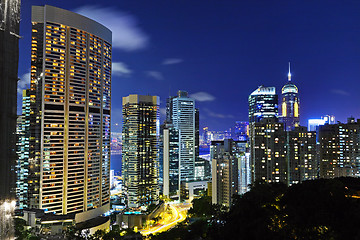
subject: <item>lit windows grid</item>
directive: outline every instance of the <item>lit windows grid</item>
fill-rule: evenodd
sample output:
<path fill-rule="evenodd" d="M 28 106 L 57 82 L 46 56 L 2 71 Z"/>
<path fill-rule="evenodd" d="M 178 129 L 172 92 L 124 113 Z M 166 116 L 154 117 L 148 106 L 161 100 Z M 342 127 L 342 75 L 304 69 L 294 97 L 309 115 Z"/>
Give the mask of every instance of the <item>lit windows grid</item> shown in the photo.
<path fill-rule="evenodd" d="M 42 98 L 45 104 L 44 110 L 33 108 L 35 123 L 40 124 L 43 120 L 43 152 L 39 151 L 41 147 L 35 147 L 37 149 L 33 154 L 35 160 L 39 158 L 42 152 L 42 174 L 33 171 L 33 192 L 39 191 L 40 176 L 42 176 L 42 192 L 41 208 L 59 213 L 83 212 L 109 203 L 110 141 L 110 108 L 111 86 L 111 45 L 100 38 L 81 30 L 60 24 L 48 22 L 45 24 L 33 22 L 31 82 L 31 89 L 34 93 L 30 99 L 35 99 L 33 105 L 40 103 Z M 42 35 L 45 37 L 44 58 L 42 59 Z M 86 119 L 93 118 L 96 123 L 88 124 Z M 88 101 L 92 107 L 98 108 L 98 110 L 91 109 L 86 106 Z M 65 150 L 67 155 L 67 166 L 64 165 Z M 92 42 L 96 51 L 89 51 Z M 85 165 L 88 161 L 88 173 L 85 172 Z M 41 88 L 43 84 L 43 93 L 36 94 Z M 66 196 L 63 196 L 63 189 L 66 189 Z M 62 205 L 66 198 L 65 210 Z M 85 192 L 85 185 L 88 185 L 88 191 Z M 46 68 L 42 69 L 42 60 Z M 102 133 L 108 134 L 102 139 Z M 54 130 L 47 132 L 47 127 Z M 94 66 L 90 71 L 88 65 Z M 92 135 L 87 137 L 86 131 Z M 88 203 L 84 203 L 84 199 L 88 199 Z M 89 153 L 85 157 L 85 152 Z"/>
<path fill-rule="evenodd" d="M 147 206 L 151 203 L 155 203 L 158 199 L 158 173 L 157 169 L 158 165 L 157 160 L 157 128 L 156 124 L 159 117 L 158 105 L 150 102 L 128 103 L 123 103 L 123 165 L 124 181 L 128 194 L 128 201 L 129 207 Z"/>

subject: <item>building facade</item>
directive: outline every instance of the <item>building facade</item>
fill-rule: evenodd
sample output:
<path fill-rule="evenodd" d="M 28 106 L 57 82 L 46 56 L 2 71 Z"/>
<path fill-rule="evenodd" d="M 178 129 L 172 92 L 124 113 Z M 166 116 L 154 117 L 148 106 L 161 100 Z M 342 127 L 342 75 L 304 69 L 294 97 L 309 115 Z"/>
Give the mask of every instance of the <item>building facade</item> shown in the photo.
<path fill-rule="evenodd" d="M 238 181 L 238 164 L 241 155 L 241 151 L 238 146 L 236 141 L 234 141 L 231 139 L 226 139 L 223 141 L 213 141 L 211 145 L 212 172 L 212 203 L 224 205 L 228 207 L 231 205 L 233 195 L 238 193 L 239 186 Z"/>
<path fill-rule="evenodd" d="M 258 122 L 259 122 L 263 119 L 272 118 L 277 118 L 278 114 L 278 94 L 277 96 L 275 87 L 269 87 L 259 86 L 255 91 L 251 93 L 248 100 L 249 102 L 249 123 Z"/>
<path fill-rule="evenodd" d="M 0 3 L 0 83 L 0 94 L 1 104 L 0 108 L 1 112 L 0 117 L 0 197 L 0 206 L 5 201 L 14 201 L 16 192 L 15 175 L 15 163 L 17 158 L 16 153 L 16 133 L 17 111 L 17 86 L 18 76 L 19 40 L 20 8 L 21 0 L 1 0 Z"/>
<path fill-rule="evenodd" d="M 180 177 L 180 182 L 186 182 L 194 180 L 195 176 L 195 162 L 196 154 L 198 153 L 197 148 L 198 145 L 197 136 L 195 100 L 189 97 L 187 92 L 183 91 L 178 91 L 177 97 L 172 97 L 168 99 L 170 109 L 167 113 L 172 115 L 167 117 L 171 122 L 173 124 L 174 128 L 178 130 L 179 134 L 179 155 Z"/>
<path fill-rule="evenodd" d="M 319 169 L 321 178 L 330 178 L 346 176 L 358 177 L 360 174 L 360 137 L 359 133 L 360 129 L 360 120 L 355 121 L 353 118 L 349 118 L 347 123 L 327 124 L 319 127 L 319 141 L 320 147 L 319 151 L 320 159 L 320 164 Z"/>
<path fill-rule="evenodd" d="M 155 96 L 131 95 L 123 98 L 123 128 L 122 139 L 123 143 L 122 158 L 123 163 L 122 168 L 125 187 L 128 195 L 128 207 L 131 208 L 145 207 L 153 203 L 157 203 L 159 199 L 158 172 L 158 151 L 159 123 L 159 97 Z"/>
<path fill-rule="evenodd" d="M 268 119 L 254 125 L 254 130 L 251 141 L 251 160 L 253 181 L 263 181 L 271 183 L 276 182 L 281 182 L 290 185 L 317 178 L 318 174 L 317 151 L 316 132 L 308 132 L 306 127 L 296 127 L 290 131 L 286 131 L 283 123 Z"/>
<path fill-rule="evenodd" d="M 29 156 L 30 124 L 30 90 L 23 90 L 22 105 L 22 115 L 18 116 L 17 134 L 18 138 L 17 145 L 17 151 L 18 159 L 16 167 L 17 179 L 16 183 L 17 205 L 19 209 L 28 208 L 28 203 L 29 197 L 27 193 L 28 191 L 28 186 L 29 164 Z"/>
<path fill-rule="evenodd" d="M 80 222 L 100 215 L 110 209 L 110 149 L 111 83 L 111 48 L 112 35 L 111 31 L 102 25 L 90 19 L 75 13 L 62 9 L 46 5 L 44 6 L 33 6 L 32 11 L 31 83 L 30 88 L 30 139 L 28 187 L 29 200 L 28 207 L 43 209 L 47 212 L 54 212 L 58 214 L 76 213 L 76 221 Z"/>
<path fill-rule="evenodd" d="M 286 143 L 286 148 L 287 160 L 289 168 L 289 185 L 300 183 L 307 180 L 312 180 L 318 178 L 318 172 L 317 149 L 316 132 L 312 131 L 307 131 L 306 127 L 299 126 L 290 131 L 285 132 L 287 136 Z"/>
<path fill-rule="evenodd" d="M 289 64 L 288 82 L 287 84 L 283 86 L 282 90 L 281 103 L 281 110 L 282 114 L 279 120 L 284 123 L 284 128 L 285 126 L 286 131 L 290 131 L 299 126 L 300 121 L 299 114 L 299 109 L 300 105 L 299 98 L 299 94 L 297 86 L 291 82 L 290 62 Z"/>
<path fill-rule="evenodd" d="M 180 192 L 180 180 L 179 175 L 180 177 L 179 153 L 179 134 L 178 130 L 174 128 L 172 124 L 167 124 L 163 127 L 162 142 L 162 156 L 160 156 L 163 162 L 163 168 L 162 166 L 163 176 L 163 195 L 168 197 L 179 196 Z"/>

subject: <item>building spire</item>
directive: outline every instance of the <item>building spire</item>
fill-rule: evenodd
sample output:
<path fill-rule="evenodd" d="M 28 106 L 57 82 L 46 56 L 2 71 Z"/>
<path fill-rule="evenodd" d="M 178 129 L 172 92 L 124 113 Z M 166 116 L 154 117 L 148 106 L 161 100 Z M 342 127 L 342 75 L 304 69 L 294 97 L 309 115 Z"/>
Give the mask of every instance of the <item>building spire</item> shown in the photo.
<path fill-rule="evenodd" d="M 291 81 L 291 76 L 290 65 L 290 61 L 289 63 L 289 68 L 288 77 L 288 81 Z"/>

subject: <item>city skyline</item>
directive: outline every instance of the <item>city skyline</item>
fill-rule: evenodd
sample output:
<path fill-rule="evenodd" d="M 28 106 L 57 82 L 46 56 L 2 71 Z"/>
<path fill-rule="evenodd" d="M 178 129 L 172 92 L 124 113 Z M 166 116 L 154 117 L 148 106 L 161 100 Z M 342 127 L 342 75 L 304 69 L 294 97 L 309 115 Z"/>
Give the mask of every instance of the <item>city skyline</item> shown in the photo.
<path fill-rule="evenodd" d="M 341 239 L 345 236 L 359 236 L 354 223 L 360 218 L 357 211 L 360 200 L 360 119 L 357 115 L 360 85 L 356 82 L 358 40 L 360 33 L 352 24 L 360 18 L 355 10 L 360 4 L 329 2 L 325 4 L 284 0 L 274 3 L 262 0 L 231 2 L 184 2 L 171 4 L 158 0 L 141 4 L 128 0 L 117 2 L 106 0 L 100 2 L 75 0 L 52 3 L 44 0 L 31 0 L 21 7 L 24 11 L 20 17 L 20 0 L 0 0 L 0 51 L 3 55 L 0 63 L 3 97 L 2 125 L 3 155 L 1 160 L 3 180 L 0 186 L 0 239 L 42 238 L 83 239 L 179 239 L 200 239 L 221 239 L 231 231 L 236 238 L 327 238 Z M 285 77 L 278 73 L 283 65 L 287 65 Z M 343 218 L 343 224 L 325 220 Z M 30 68 L 26 70 L 27 53 L 30 57 Z M 20 18 L 25 29 L 18 32 Z M 309 216 L 297 222 L 305 212 Z M 323 212 L 330 212 L 334 216 L 327 217 Z"/>
<path fill-rule="evenodd" d="M 280 95 L 281 88 L 287 81 L 288 61 L 292 62 L 292 81 L 299 89 L 301 104 L 300 113 L 301 117 L 300 124 L 306 127 L 308 118 L 318 118 L 327 114 L 334 115 L 336 119 L 343 122 L 350 116 L 358 117 L 358 101 L 356 79 L 360 72 L 356 67 L 359 62 L 356 45 L 360 36 L 353 28 L 352 22 L 357 22 L 359 17 L 354 10 L 360 8 L 359 4 L 329 2 L 303 3 L 299 1 L 271 3 L 265 3 L 258 1 L 225 4 L 215 3 L 194 3 L 185 1 L 180 4 L 161 3 L 157 1 L 151 3 L 139 3 L 128 1 L 117 3 L 105 1 L 100 5 L 94 1 L 62 1 L 61 3 L 51 2 L 47 3 L 83 14 L 107 25 L 109 17 L 117 20 L 129 30 L 121 33 L 135 38 L 131 43 L 119 37 L 119 30 L 115 29 L 114 39 L 119 41 L 113 52 L 113 116 L 113 131 L 120 132 L 121 118 L 121 97 L 130 94 L 142 94 L 159 95 L 162 101 L 160 105 L 161 121 L 164 119 L 165 99 L 180 89 L 186 91 L 196 99 L 200 112 L 200 128 L 207 126 L 215 130 L 224 130 L 234 125 L 236 121 L 247 121 L 247 96 L 260 85 L 276 87 L 276 92 Z M 20 63 L 19 74 L 21 78 L 29 72 L 30 66 L 30 5 L 43 5 L 45 1 L 33 1 L 23 2 L 20 48 Z M 108 9 L 108 17 L 100 14 Z M 27 85 L 20 81 L 20 87 Z M 111 23 L 110 29 L 117 26 Z M 100 15 L 105 19 L 96 19 Z M 177 10 L 171 12 L 170 7 Z M 152 14 L 156 9 L 157 15 Z"/>

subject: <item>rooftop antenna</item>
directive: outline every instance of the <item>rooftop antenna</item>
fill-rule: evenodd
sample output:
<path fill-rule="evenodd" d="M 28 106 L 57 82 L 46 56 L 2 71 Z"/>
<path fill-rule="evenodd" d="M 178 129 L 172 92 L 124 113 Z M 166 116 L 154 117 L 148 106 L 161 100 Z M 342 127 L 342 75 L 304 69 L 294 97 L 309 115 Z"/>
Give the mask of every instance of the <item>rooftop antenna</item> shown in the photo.
<path fill-rule="evenodd" d="M 291 76 L 290 65 L 290 61 L 289 63 L 289 68 L 288 77 L 288 81 L 291 81 Z"/>

